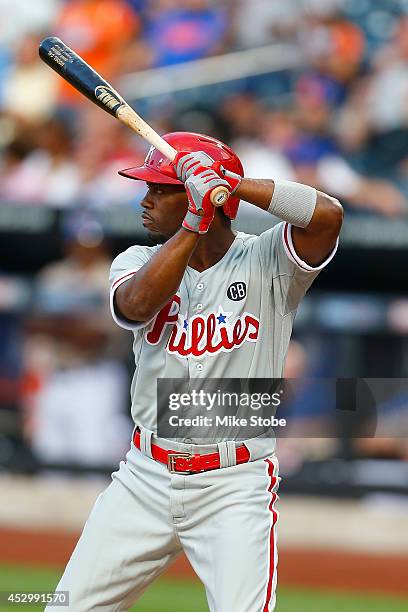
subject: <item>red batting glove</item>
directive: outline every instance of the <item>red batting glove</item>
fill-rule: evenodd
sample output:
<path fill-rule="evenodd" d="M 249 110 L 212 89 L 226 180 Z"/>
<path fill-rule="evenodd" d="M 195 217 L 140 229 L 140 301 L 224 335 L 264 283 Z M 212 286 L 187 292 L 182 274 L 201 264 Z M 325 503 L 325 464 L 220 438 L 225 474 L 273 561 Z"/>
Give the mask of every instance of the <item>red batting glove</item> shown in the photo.
<path fill-rule="evenodd" d="M 173 163 L 177 176 L 183 183 L 201 167 L 206 167 L 211 168 L 215 162 L 208 154 L 202 151 L 195 152 L 178 152 L 178 153 Z"/>
<path fill-rule="evenodd" d="M 229 187 L 228 182 L 217 174 L 211 167 L 214 162 L 214 160 L 204 152 L 179 152 L 174 162 L 175 168 L 178 178 L 184 182 L 189 202 L 189 207 L 182 225 L 185 229 L 202 234 L 207 232 L 215 214 L 215 209 L 211 201 L 211 193 L 217 187 L 222 186 Z"/>
<path fill-rule="evenodd" d="M 233 195 L 238 189 L 241 184 L 243 177 L 233 172 L 226 169 L 222 166 L 222 162 L 218 161 L 212 164 L 212 168 L 219 176 L 227 181 L 229 185 L 230 189 L 230 195 Z"/>
<path fill-rule="evenodd" d="M 214 189 L 220 186 L 228 187 L 227 181 L 221 179 L 215 171 L 208 167 L 198 166 L 195 171 L 185 182 L 185 186 L 189 202 L 189 207 L 182 224 L 184 228 L 201 234 L 205 234 L 214 218 L 215 214 L 215 208 L 211 202 L 211 195 Z"/>

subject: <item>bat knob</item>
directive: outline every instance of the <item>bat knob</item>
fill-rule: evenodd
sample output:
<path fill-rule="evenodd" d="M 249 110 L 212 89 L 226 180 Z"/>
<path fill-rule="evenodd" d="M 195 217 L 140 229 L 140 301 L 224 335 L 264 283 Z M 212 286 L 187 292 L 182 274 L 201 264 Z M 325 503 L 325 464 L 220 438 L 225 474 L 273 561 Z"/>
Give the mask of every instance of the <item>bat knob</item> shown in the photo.
<path fill-rule="evenodd" d="M 220 186 L 214 189 L 211 193 L 211 203 L 216 207 L 218 207 L 222 206 L 226 203 L 230 196 L 230 194 L 227 188 Z"/>

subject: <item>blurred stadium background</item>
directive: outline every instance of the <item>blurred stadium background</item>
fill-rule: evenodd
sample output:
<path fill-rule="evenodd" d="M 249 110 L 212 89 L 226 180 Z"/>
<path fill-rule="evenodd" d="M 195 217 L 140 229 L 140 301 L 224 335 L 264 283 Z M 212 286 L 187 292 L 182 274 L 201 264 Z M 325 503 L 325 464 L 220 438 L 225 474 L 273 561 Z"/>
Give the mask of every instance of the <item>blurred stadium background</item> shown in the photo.
<path fill-rule="evenodd" d="M 310 423 L 309 435 L 279 440 L 283 479 L 281 487 L 280 578 L 278 612 L 408 610 L 408 396 L 404 382 L 408 375 L 408 298 L 407 294 L 408 238 L 408 2 L 404 0 L 75 0 L 0 0 L 0 590 L 48 590 L 54 587 L 93 502 L 126 451 L 130 434 L 128 390 L 132 367 L 131 335 L 114 327 L 107 307 L 107 276 L 112 257 L 132 244 L 147 242 L 139 215 L 144 186 L 117 176 L 117 170 L 140 163 L 147 152 L 143 142 L 76 93 L 38 60 L 38 42 L 49 33 L 61 37 L 115 85 L 138 111 L 160 131 L 187 130 L 205 132 L 225 140 L 240 153 L 248 177 L 276 177 L 310 183 L 340 198 L 347 212 L 338 256 L 318 279 L 299 312 L 287 364 L 287 377 L 358 377 L 403 380 L 396 395 L 383 406 L 387 424 L 380 436 L 361 438 L 356 430 L 340 428 L 329 437 L 315 427 L 326 407 L 314 389 L 301 389 L 296 415 L 301 423 Z M 147 594 L 137 610 L 176 612 L 206 610 L 203 593 L 183 560 Z M 243 231 L 259 233 L 277 221 L 243 204 L 236 226 Z"/>

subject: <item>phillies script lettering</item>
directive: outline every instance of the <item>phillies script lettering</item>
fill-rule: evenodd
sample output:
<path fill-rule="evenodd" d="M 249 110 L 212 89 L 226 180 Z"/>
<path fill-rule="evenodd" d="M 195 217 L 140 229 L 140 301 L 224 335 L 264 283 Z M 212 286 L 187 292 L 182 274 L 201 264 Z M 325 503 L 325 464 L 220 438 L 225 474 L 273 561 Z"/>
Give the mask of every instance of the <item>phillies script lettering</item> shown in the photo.
<path fill-rule="evenodd" d="M 190 356 L 214 355 L 220 352 L 229 352 L 239 347 L 245 342 L 256 342 L 259 332 L 259 320 L 249 313 L 245 313 L 230 323 L 227 314 L 220 316 L 213 312 L 206 315 L 195 315 L 188 320 L 180 315 L 180 309 L 181 301 L 178 295 L 159 312 L 145 338 L 150 345 L 157 345 L 162 340 L 163 336 L 170 326 L 171 330 L 166 347 L 167 352 L 185 357 Z"/>

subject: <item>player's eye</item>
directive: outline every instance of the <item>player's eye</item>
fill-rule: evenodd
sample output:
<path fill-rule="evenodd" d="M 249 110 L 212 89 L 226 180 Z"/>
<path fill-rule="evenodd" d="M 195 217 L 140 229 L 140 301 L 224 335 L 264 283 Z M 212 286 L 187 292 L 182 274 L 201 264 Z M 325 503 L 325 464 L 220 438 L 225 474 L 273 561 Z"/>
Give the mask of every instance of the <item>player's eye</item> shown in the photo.
<path fill-rule="evenodd" d="M 153 193 L 158 194 L 156 195 L 161 195 L 165 192 L 163 190 L 156 185 L 152 184 L 150 185 L 149 186 L 149 190 Z"/>

